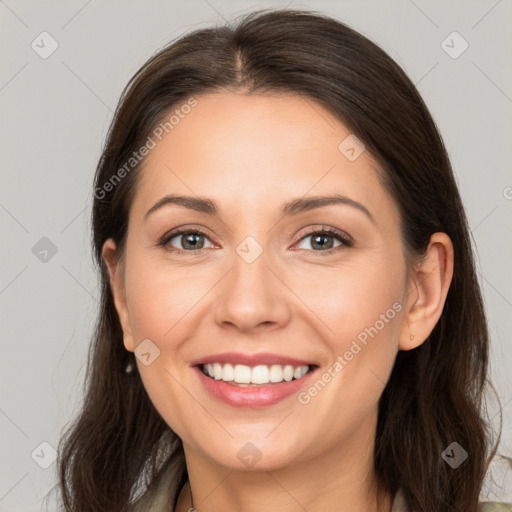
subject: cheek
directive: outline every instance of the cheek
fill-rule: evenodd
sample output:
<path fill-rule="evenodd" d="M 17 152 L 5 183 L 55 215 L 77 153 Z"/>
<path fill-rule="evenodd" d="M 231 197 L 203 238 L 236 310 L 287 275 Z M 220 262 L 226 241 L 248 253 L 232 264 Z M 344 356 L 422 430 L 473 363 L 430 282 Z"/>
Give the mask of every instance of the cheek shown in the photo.
<path fill-rule="evenodd" d="M 397 306 L 392 306 L 403 298 L 404 278 L 399 259 L 396 264 L 392 264 L 388 255 L 376 251 L 363 259 L 342 262 L 337 268 L 320 268 L 308 270 L 308 278 L 301 277 L 296 273 L 293 285 L 298 297 L 318 316 L 315 323 L 324 325 L 323 332 L 342 347 L 348 338 L 352 338 L 377 323 L 379 331 L 390 331 L 397 323 Z"/>
<path fill-rule="evenodd" d="M 357 338 L 364 342 L 365 334 L 373 340 L 376 325 L 380 340 L 396 332 L 397 319 L 390 317 L 397 311 L 391 307 L 403 294 L 403 274 L 398 256 L 381 249 L 367 252 L 363 256 L 349 256 L 335 265 L 308 265 L 307 269 L 301 264 L 284 269 L 283 277 L 296 296 L 296 306 L 308 315 L 308 322 L 313 325 L 319 334 L 330 340 L 331 348 L 337 352 L 345 352 L 347 343 Z M 134 255 L 127 269 L 126 280 L 131 324 L 137 346 L 145 337 L 152 340 L 164 350 L 174 350 L 179 341 L 189 336 L 191 327 L 189 320 L 195 318 L 195 327 L 199 328 L 194 310 L 200 310 L 215 284 L 224 273 L 218 263 L 191 265 L 171 265 L 141 252 Z"/>
<path fill-rule="evenodd" d="M 339 361 L 337 368 L 332 370 L 336 377 L 329 387 L 333 393 L 332 399 L 335 403 L 344 389 L 358 390 L 354 395 L 358 398 L 352 403 L 353 410 L 360 408 L 367 409 L 376 403 L 390 374 L 396 356 L 403 308 L 402 301 L 405 278 L 400 259 L 376 251 L 363 260 L 347 262 L 338 269 L 321 272 L 311 275 L 307 285 L 303 283 L 301 294 L 311 311 L 308 322 L 318 326 L 318 332 L 322 334 L 329 357 L 325 362 L 328 367 Z"/>
<path fill-rule="evenodd" d="M 306 425 L 311 417 L 328 418 L 323 427 L 322 442 L 329 444 L 343 435 L 349 437 L 354 434 L 369 415 L 374 414 L 379 400 L 391 373 L 398 349 L 398 338 L 403 307 L 400 301 L 399 287 L 387 278 L 378 280 L 370 272 L 366 279 L 360 280 L 355 275 L 326 280 L 324 284 L 335 288 L 328 293 L 312 295 L 309 305 L 320 319 L 311 316 L 309 323 L 314 322 L 318 327 L 317 332 L 323 333 L 322 340 L 327 353 L 317 380 L 298 397 L 300 403 L 306 406 L 300 411 L 302 420 Z"/>
<path fill-rule="evenodd" d="M 127 294 L 129 298 L 130 319 L 135 347 L 148 338 L 159 350 L 158 356 L 147 367 L 138 359 L 137 364 L 142 381 L 151 401 L 164 420 L 180 437 L 187 436 L 187 430 L 203 412 L 191 395 L 185 391 L 189 370 L 185 362 L 183 350 L 198 328 L 198 319 L 195 308 L 201 308 L 201 301 L 215 282 L 210 277 L 174 267 L 155 265 L 148 257 L 132 260 L 133 266 L 126 273 Z"/>
<path fill-rule="evenodd" d="M 182 321 L 193 311 L 194 307 L 207 293 L 212 284 L 212 277 L 203 273 L 199 274 L 189 268 L 162 263 L 162 259 L 143 254 L 132 257 L 131 266 L 127 266 L 126 279 L 129 312 L 136 345 L 146 338 L 153 340 L 157 345 L 166 344 L 166 349 L 172 349 L 172 339 L 179 338 L 178 334 L 186 322 Z"/>
<path fill-rule="evenodd" d="M 321 386 L 297 398 L 294 416 L 296 425 L 309 425 L 325 443 L 334 443 L 341 433 L 352 434 L 375 407 L 391 371 L 395 356 L 400 312 L 392 306 L 401 298 L 403 280 L 400 267 L 389 254 L 375 251 L 366 253 L 364 257 L 343 260 L 337 267 L 325 265 L 293 267 L 289 266 L 283 270 L 282 279 L 294 293 L 284 289 L 283 299 L 288 301 L 291 316 L 290 333 L 307 333 L 300 337 L 303 343 L 315 342 L 326 368 L 330 366 L 336 376 Z M 183 266 L 166 264 L 142 254 L 133 258 L 127 269 L 126 280 L 131 321 L 136 345 L 148 337 L 160 348 L 161 354 L 154 365 L 146 367 L 138 363 L 144 385 L 152 402 L 161 415 L 179 436 L 193 442 L 204 434 L 194 430 L 194 425 L 212 420 L 179 383 L 187 382 L 187 370 L 184 364 L 190 343 L 196 338 L 202 324 L 215 328 L 211 312 L 212 301 L 223 299 L 215 294 L 215 285 L 227 270 L 219 264 Z M 284 446 L 291 444 L 299 451 L 304 449 L 303 430 L 292 430 L 279 441 Z M 332 367 L 340 356 L 344 364 L 338 372 Z M 242 434 L 248 428 L 245 421 L 241 423 Z"/>

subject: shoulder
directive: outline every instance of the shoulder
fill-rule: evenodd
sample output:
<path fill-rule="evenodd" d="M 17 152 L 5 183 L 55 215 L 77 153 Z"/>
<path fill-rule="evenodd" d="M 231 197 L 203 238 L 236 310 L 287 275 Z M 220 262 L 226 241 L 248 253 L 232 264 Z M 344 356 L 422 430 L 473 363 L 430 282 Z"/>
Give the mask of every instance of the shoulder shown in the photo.
<path fill-rule="evenodd" d="M 179 482 L 181 479 L 181 465 L 183 461 L 183 457 L 175 457 L 154 481 L 151 486 L 142 493 L 129 510 L 129 512 L 166 512 L 174 510 L 174 502 L 181 489 Z"/>
<path fill-rule="evenodd" d="M 512 512 L 512 503 L 496 502 L 481 502 L 478 506 L 478 512 Z M 412 512 L 406 501 L 402 489 L 399 489 L 395 495 L 391 512 Z"/>
<path fill-rule="evenodd" d="M 512 512 L 512 503 L 496 502 L 481 502 L 478 507 L 478 512 Z"/>

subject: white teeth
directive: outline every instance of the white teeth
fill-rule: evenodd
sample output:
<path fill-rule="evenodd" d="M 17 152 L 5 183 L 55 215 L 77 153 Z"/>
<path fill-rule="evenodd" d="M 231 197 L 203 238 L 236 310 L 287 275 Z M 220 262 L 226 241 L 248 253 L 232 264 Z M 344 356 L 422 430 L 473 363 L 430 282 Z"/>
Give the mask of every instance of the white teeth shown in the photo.
<path fill-rule="evenodd" d="M 222 372 L 223 374 L 222 366 L 218 363 L 214 363 L 213 366 L 213 376 L 215 380 L 221 380 L 222 378 Z"/>
<path fill-rule="evenodd" d="M 269 370 L 267 366 L 260 365 L 253 368 L 251 372 L 251 383 L 256 384 L 260 384 L 269 383 Z"/>
<path fill-rule="evenodd" d="M 262 384 L 286 382 L 303 377 L 309 372 L 309 365 L 294 367 L 291 365 L 271 365 L 270 367 L 265 365 L 260 365 L 253 367 L 239 364 L 234 366 L 230 364 L 213 363 L 203 365 L 203 372 L 216 380 L 222 380 L 226 382 L 233 382 L 239 384 Z"/>
<path fill-rule="evenodd" d="M 281 365 L 272 365 L 270 368 L 270 382 L 274 383 L 279 382 L 280 382 L 284 379 L 283 374 L 283 369 Z"/>
<path fill-rule="evenodd" d="M 285 382 L 286 381 L 291 381 L 293 378 L 294 370 L 292 366 L 288 365 L 286 366 L 285 366 L 283 374 Z"/>
<path fill-rule="evenodd" d="M 247 383 L 245 384 L 251 383 L 251 369 L 249 366 L 241 365 L 236 365 L 234 368 L 234 378 L 233 380 L 238 383 Z"/>
<path fill-rule="evenodd" d="M 222 373 L 222 380 L 229 382 L 234 380 L 234 369 L 232 365 L 228 363 L 223 366 Z"/>

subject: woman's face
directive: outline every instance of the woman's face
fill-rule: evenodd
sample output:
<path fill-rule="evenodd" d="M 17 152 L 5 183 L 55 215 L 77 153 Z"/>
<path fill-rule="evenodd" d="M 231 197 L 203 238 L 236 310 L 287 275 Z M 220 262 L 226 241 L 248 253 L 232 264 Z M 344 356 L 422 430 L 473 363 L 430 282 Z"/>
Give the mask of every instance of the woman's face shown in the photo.
<path fill-rule="evenodd" d="M 397 206 L 378 180 L 376 163 L 345 126 L 313 101 L 296 96 L 247 96 L 230 93 L 217 93 L 196 97 L 197 103 L 150 151 L 132 204 L 123 265 L 122 295 L 118 291 L 115 302 L 124 328 L 126 349 L 136 350 L 138 369 L 153 405 L 191 451 L 205 460 L 236 469 L 258 463 L 258 468 L 272 469 L 325 454 L 329 450 L 349 456 L 351 446 L 367 446 L 374 436 L 378 401 L 393 367 L 400 337 L 410 337 L 404 314 L 408 288 Z M 238 387 L 222 380 L 220 368 L 224 378 L 275 380 L 289 379 L 291 365 L 297 380 Z M 220 363 L 213 379 L 204 375 L 198 362 Z M 170 195 L 190 197 L 189 206 L 161 200 Z M 314 197 L 345 197 L 340 202 L 310 202 Z M 200 228 L 202 233 L 170 236 L 178 229 L 190 232 Z M 235 373 L 221 363 L 241 364 Z M 312 369 L 302 378 L 301 365 Z"/>

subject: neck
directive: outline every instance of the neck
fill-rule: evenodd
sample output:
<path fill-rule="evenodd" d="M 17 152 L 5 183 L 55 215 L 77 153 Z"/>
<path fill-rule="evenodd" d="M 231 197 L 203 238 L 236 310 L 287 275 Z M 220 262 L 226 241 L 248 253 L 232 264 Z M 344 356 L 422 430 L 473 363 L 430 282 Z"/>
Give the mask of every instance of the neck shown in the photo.
<path fill-rule="evenodd" d="M 269 512 L 296 512 L 301 509 L 310 512 L 359 512 L 363 510 L 370 512 L 391 512 L 392 496 L 386 490 L 379 492 L 373 469 L 373 432 L 368 432 L 366 436 L 361 436 L 359 431 L 357 444 L 349 443 L 352 449 L 347 449 L 345 443 L 331 447 L 318 456 L 299 461 L 277 469 L 241 471 L 217 465 L 215 462 L 185 445 L 185 450 L 189 479 L 179 496 L 176 512 L 186 512 L 192 509 L 198 512 L 237 512 L 241 510 L 245 512 L 258 512 L 262 510 Z"/>

